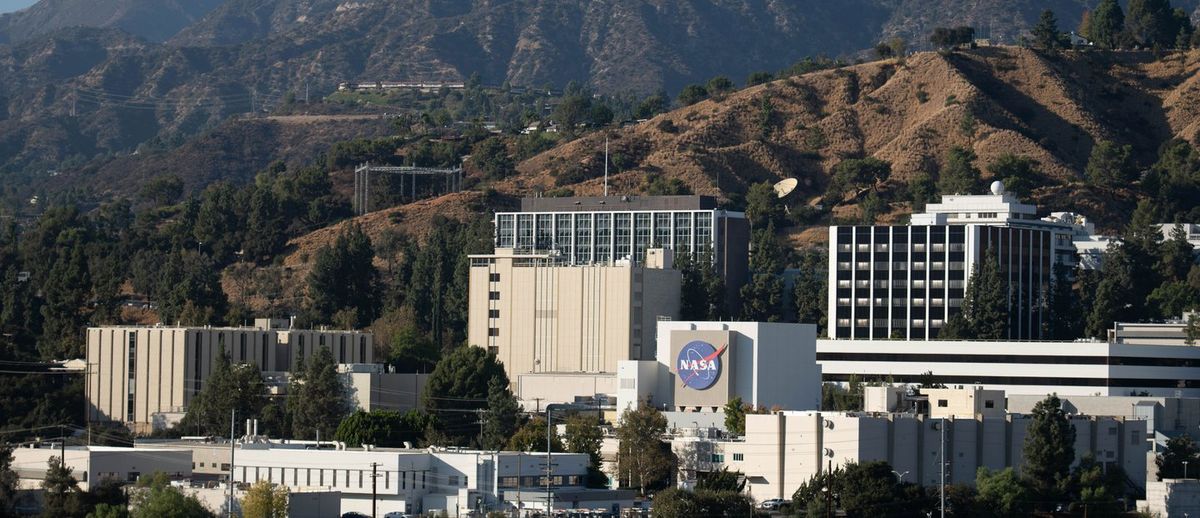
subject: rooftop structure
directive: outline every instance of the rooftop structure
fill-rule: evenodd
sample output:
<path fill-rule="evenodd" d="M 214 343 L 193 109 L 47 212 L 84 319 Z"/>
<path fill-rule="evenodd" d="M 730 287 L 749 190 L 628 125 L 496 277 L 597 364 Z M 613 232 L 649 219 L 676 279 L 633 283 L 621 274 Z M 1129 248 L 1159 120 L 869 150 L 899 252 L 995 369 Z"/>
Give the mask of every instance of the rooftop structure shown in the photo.
<path fill-rule="evenodd" d="M 724 279 L 730 300 L 736 301 L 748 274 L 749 225 L 743 213 L 719 209 L 714 198 L 702 196 L 611 196 L 603 197 L 524 198 L 520 212 L 498 212 L 495 216 L 495 248 L 514 249 L 518 254 L 543 253 L 554 255 L 569 265 L 612 264 L 625 261 L 638 266 L 645 262 L 647 249 L 659 248 L 672 250 L 675 255 L 708 253 L 717 271 Z"/>

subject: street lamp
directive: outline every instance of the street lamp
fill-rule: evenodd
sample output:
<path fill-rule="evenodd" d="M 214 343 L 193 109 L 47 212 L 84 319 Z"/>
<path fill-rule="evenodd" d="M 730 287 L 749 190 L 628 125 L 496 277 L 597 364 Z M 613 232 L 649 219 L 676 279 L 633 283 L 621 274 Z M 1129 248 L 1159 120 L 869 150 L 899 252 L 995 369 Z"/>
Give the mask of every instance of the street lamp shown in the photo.
<path fill-rule="evenodd" d="M 903 484 L 903 477 L 910 472 L 908 471 L 901 473 L 894 470 L 891 472 L 896 475 L 897 475 L 898 479 L 898 483 Z"/>
<path fill-rule="evenodd" d="M 563 404 L 554 404 L 548 403 L 546 407 L 546 424 L 547 428 L 546 447 L 546 492 L 547 516 L 553 515 L 553 494 L 551 490 L 551 486 L 553 466 L 551 454 L 552 436 L 553 430 L 551 421 L 553 408 L 566 408 L 567 406 Z"/>
<path fill-rule="evenodd" d="M 1183 466 L 1184 470 L 1184 477 L 1185 481 L 1188 477 L 1188 472 L 1187 470 L 1189 461 L 1184 460 L 1186 461 L 1182 461 Z"/>

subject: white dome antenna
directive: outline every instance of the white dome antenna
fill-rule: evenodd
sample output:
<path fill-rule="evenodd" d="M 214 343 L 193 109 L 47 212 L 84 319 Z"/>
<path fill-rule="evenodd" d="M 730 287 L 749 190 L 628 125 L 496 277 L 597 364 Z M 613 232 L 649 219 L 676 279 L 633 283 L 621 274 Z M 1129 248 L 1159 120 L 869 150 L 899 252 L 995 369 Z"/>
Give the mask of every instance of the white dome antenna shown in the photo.
<path fill-rule="evenodd" d="M 1005 194 L 1005 187 L 1002 181 L 997 180 L 992 182 L 990 186 L 990 190 L 993 195 L 1001 195 Z"/>

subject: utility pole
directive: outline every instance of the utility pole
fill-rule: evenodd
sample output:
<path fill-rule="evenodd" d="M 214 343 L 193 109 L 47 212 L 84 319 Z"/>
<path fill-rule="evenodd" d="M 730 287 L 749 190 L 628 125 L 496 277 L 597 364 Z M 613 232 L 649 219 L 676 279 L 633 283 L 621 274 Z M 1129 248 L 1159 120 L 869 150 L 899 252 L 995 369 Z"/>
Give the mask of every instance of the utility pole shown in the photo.
<path fill-rule="evenodd" d="M 834 516 L 833 508 L 832 487 L 832 460 L 829 460 L 825 478 L 826 482 L 825 486 L 826 494 L 826 517 L 831 518 Z"/>
<path fill-rule="evenodd" d="M 607 134 L 605 139 L 604 172 L 604 190 L 603 194 L 606 198 L 608 195 L 608 154 L 609 146 Z"/>
<path fill-rule="evenodd" d="M 946 466 L 945 455 L 945 418 L 943 417 L 940 424 L 940 451 L 939 460 L 941 464 L 940 487 L 939 495 L 940 501 L 940 514 L 941 518 L 945 518 L 945 470 Z"/>
<path fill-rule="evenodd" d="M 234 466 L 235 444 L 236 409 L 231 409 L 230 456 L 228 481 L 229 487 L 228 506 L 227 508 L 228 518 L 233 518 L 234 514 L 233 510 L 234 504 Z"/>
<path fill-rule="evenodd" d="M 546 447 L 546 492 L 547 516 L 551 516 L 553 512 L 553 494 L 551 489 L 553 470 L 551 451 L 552 440 L 552 409 L 561 405 L 548 403 L 546 409 L 546 424 L 547 428 Z"/>
<path fill-rule="evenodd" d="M 379 463 L 371 462 L 372 474 L 372 512 L 371 517 L 375 518 L 377 514 L 377 479 L 378 475 L 377 470 Z"/>
<path fill-rule="evenodd" d="M 522 496 L 521 492 L 522 490 L 522 477 L 521 473 L 524 457 L 524 453 L 518 453 L 517 472 L 517 481 L 516 485 L 517 495 L 517 499 L 515 515 L 517 518 L 521 518 Z"/>

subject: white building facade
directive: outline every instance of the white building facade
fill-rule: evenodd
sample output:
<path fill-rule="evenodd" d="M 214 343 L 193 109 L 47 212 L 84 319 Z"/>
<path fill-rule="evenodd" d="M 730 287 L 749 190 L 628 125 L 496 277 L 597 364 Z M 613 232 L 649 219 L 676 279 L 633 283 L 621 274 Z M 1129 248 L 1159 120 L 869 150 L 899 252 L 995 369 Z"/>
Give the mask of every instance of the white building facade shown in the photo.
<path fill-rule="evenodd" d="M 830 338 L 927 340 L 936 338 L 945 322 L 960 311 L 967 285 L 976 264 L 990 251 L 994 255 L 1009 292 L 1009 339 L 1037 339 L 1041 334 L 1042 324 L 1048 317 L 1041 300 L 1060 266 L 1066 272 L 1076 266 L 1072 224 L 1037 218 L 1035 206 L 1020 203 L 995 182 L 992 195 L 943 195 L 941 203 L 929 204 L 925 213 L 912 215 L 911 225 L 835 226 L 829 229 L 828 309 Z"/>

